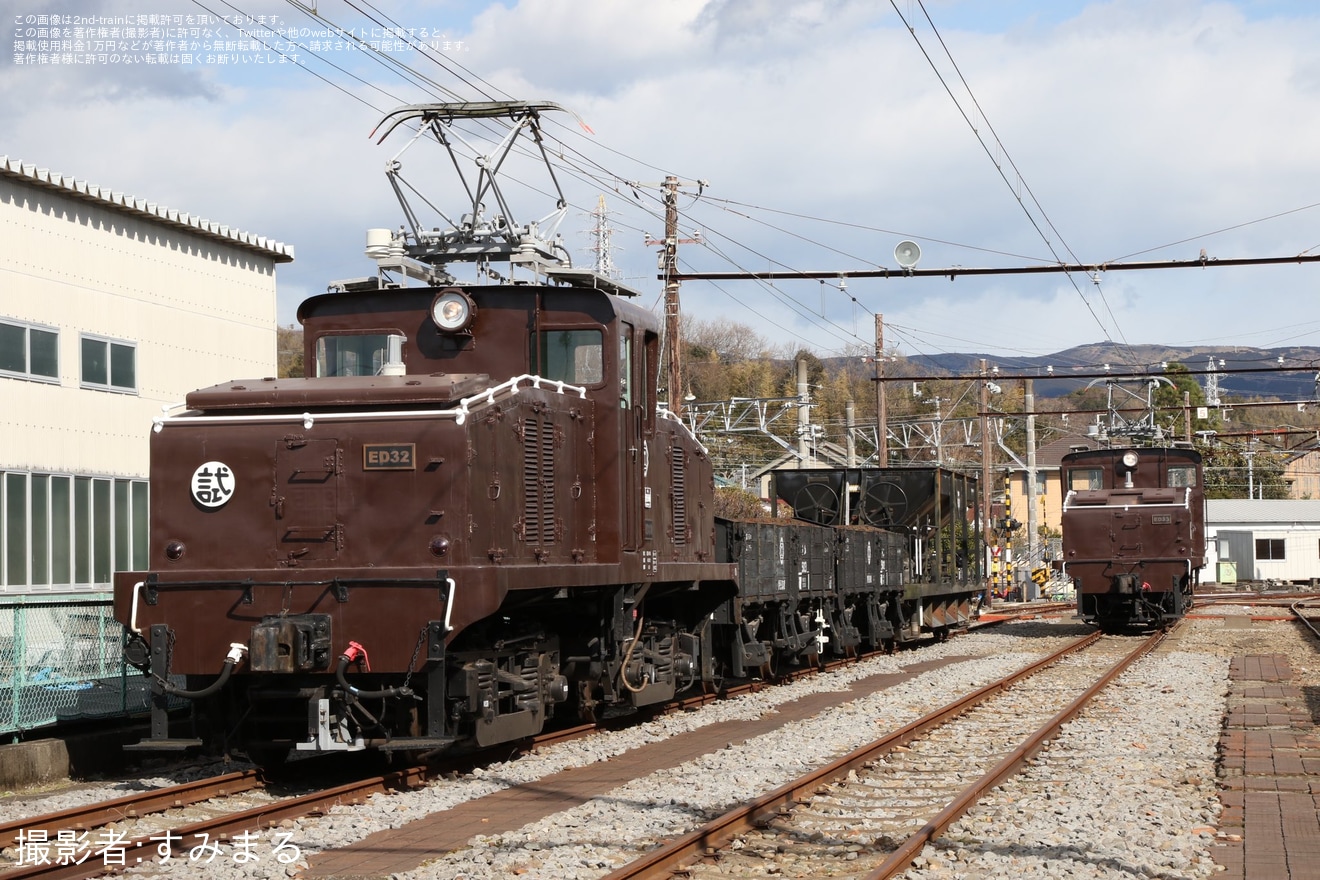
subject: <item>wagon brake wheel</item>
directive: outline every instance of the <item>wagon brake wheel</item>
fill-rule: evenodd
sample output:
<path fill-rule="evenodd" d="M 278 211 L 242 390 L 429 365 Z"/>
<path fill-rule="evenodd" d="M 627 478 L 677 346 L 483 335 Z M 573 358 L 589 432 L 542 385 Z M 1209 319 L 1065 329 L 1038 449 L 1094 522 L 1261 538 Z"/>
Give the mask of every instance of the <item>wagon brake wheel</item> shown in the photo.
<path fill-rule="evenodd" d="M 887 482 L 873 482 L 865 489 L 861 501 L 861 516 L 868 525 L 879 527 L 891 526 L 900 521 L 906 512 L 907 502 L 906 494 L 900 485 Z"/>
<path fill-rule="evenodd" d="M 838 496 L 832 488 L 824 484 L 817 483 L 805 485 L 794 497 L 794 509 L 797 517 L 824 525 L 834 524 L 838 514 Z"/>

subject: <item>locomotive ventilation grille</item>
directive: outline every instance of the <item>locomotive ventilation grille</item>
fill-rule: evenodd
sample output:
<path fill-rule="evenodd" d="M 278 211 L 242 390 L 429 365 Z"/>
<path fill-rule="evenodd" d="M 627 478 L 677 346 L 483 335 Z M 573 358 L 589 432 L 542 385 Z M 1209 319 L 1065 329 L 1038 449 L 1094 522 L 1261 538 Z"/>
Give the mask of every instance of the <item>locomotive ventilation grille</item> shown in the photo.
<path fill-rule="evenodd" d="M 671 482 L 673 494 L 672 514 L 673 518 L 672 527 L 673 539 L 676 544 L 686 544 L 687 532 L 685 470 L 685 457 L 683 447 L 673 446 L 671 450 Z"/>
<path fill-rule="evenodd" d="M 554 475 L 554 425 L 549 422 L 529 419 L 526 423 L 524 438 L 524 475 L 525 497 L 523 524 L 524 541 L 534 544 L 552 544 L 555 536 Z"/>

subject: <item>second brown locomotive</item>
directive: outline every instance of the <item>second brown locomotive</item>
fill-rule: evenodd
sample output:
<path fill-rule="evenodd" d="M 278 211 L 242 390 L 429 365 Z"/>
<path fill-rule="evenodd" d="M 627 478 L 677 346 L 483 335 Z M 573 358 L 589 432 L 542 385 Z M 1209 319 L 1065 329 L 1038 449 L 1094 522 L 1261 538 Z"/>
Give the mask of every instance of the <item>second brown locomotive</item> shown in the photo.
<path fill-rule="evenodd" d="M 1062 457 L 1061 468 L 1065 496 L 1062 517 L 1062 573 L 1075 584 L 1079 616 L 1106 631 L 1119 631 L 1130 627 L 1162 627 L 1184 616 L 1191 607 L 1206 554 L 1204 484 L 1201 455 L 1188 447 L 1132 447 L 1076 451 Z"/>

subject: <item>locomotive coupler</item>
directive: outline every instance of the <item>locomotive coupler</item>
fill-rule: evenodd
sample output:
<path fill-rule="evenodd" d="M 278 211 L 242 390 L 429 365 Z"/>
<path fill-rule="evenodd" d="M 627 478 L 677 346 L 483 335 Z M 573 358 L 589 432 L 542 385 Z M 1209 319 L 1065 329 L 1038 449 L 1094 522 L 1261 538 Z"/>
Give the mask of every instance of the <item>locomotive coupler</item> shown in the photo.
<path fill-rule="evenodd" d="M 198 690 L 187 690 L 169 682 L 170 648 L 174 636 L 167 625 L 155 624 L 150 627 L 149 657 L 134 665 L 151 677 L 152 691 L 150 737 L 137 745 L 139 749 L 178 750 L 203 745 L 200 739 L 172 739 L 169 735 L 169 701 L 171 697 L 198 700 L 211 696 L 227 684 L 233 671 L 242 662 L 248 648 L 240 643 L 232 643 L 216 679 L 209 685 Z M 125 656 L 131 663 L 130 650 L 136 658 L 141 650 L 139 643 L 146 644 L 140 634 L 134 631 L 125 647 Z"/>
<path fill-rule="evenodd" d="M 332 633 L 330 614 L 316 613 L 281 616 L 267 616 L 252 627 L 250 644 L 251 652 L 251 671 L 262 673 L 298 673 L 329 669 L 330 664 Z"/>
<path fill-rule="evenodd" d="M 1114 592 L 1127 595 L 1138 593 L 1138 581 L 1136 575 L 1128 574 L 1115 575 L 1112 582 Z"/>

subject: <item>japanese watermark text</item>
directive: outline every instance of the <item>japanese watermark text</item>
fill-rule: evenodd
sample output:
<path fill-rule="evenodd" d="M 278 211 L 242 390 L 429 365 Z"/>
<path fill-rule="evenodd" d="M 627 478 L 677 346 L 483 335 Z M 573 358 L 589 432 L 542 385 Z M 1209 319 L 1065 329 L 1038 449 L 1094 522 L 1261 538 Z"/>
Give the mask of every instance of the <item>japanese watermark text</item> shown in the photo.
<path fill-rule="evenodd" d="M 383 26 L 344 28 L 329 25 L 301 26 L 288 23 L 279 15 L 140 14 L 136 15 L 82 15 L 51 13 L 14 14 L 12 22 L 12 63 L 25 66 L 132 64 L 192 66 L 267 64 L 302 64 L 309 56 L 356 52 L 398 55 L 414 52 L 459 52 L 468 50 L 465 42 L 450 40 L 440 28 Z"/>
<path fill-rule="evenodd" d="M 273 832 L 270 840 L 265 842 L 268 851 L 262 850 L 261 832 L 244 831 L 213 842 L 207 833 L 200 833 L 185 842 L 183 837 L 171 830 L 152 836 L 146 846 L 128 839 L 125 833 L 106 828 L 96 833 L 71 830 L 58 830 L 53 837 L 44 829 L 24 829 L 18 834 L 18 865 L 81 865 L 89 861 L 111 866 L 137 864 L 152 858 L 164 862 L 185 858 L 191 862 L 206 863 L 227 860 L 239 865 L 273 859 L 284 866 L 295 862 L 302 856 L 299 848 L 291 842 L 292 832 Z"/>

